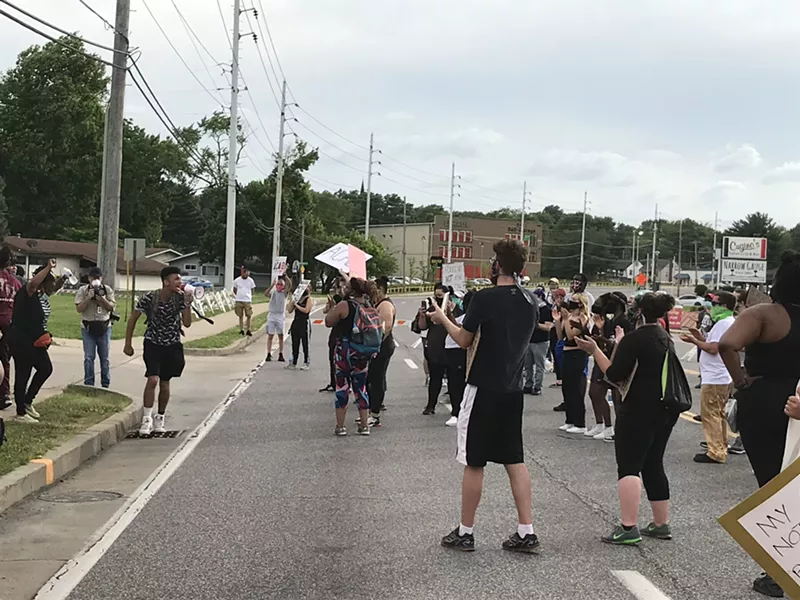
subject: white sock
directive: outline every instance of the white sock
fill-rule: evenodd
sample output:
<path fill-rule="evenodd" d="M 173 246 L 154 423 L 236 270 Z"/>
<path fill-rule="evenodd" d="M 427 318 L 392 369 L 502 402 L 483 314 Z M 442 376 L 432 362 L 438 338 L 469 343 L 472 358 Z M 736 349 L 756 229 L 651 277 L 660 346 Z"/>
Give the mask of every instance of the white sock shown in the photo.
<path fill-rule="evenodd" d="M 525 538 L 526 535 L 531 535 L 534 533 L 532 524 L 518 524 L 518 531 L 517 529 L 518 534 L 521 538 Z"/>
<path fill-rule="evenodd" d="M 143 410 L 143 418 L 152 418 L 153 407 L 144 407 Z"/>
<path fill-rule="evenodd" d="M 459 528 L 459 535 L 464 536 L 462 535 L 473 534 L 473 527 L 467 527 L 460 523 Z"/>

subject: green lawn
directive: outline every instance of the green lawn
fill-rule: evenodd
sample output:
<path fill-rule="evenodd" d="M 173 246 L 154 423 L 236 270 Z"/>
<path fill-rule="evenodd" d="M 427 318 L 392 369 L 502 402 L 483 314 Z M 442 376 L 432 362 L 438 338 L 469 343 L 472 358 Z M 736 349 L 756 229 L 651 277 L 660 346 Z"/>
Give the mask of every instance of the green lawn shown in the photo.
<path fill-rule="evenodd" d="M 56 340 L 60 339 L 81 339 L 81 315 L 75 311 L 75 295 L 61 293 L 50 298 L 52 310 L 48 325 L 48 329 Z M 112 339 L 124 339 L 126 324 L 124 317 L 131 310 L 126 311 L 123 303 L 124 299 L 117 299 L 117 311 L 123 319 L 116 323 L 112 328 Z M 145 328 L 144 323 L 145 319 L 140 317 L 135 332 L 135 336 L 143 336 Z"/>
<path fill-rule="evenodd" d="M 40 424 L 16 424 L 12 419 L 6 420 L 6 431 L 7 441 L 0 449 L 0 477 L 33 459 L 38 458 L 83 430 L 104 420 L 110 416 L 124 409 L 130 404 L 130 400 L 122 396 L 99 392 L 95 395 L 88 395 L 69 389 L 63 393 L 34 404 L 41 415 Z"/>
<path fill-rule="evenodd" d="M 209 349 L 226 348 L 241 339 L 240 331 L 238 325 L 214 335 L 193 340 L 186 342 L 185 347 L 190 348 Z M 266 311 L 254 316 L 251 322 L 251 331 L 257 331 L 266 324 L 268 314 Z"/>

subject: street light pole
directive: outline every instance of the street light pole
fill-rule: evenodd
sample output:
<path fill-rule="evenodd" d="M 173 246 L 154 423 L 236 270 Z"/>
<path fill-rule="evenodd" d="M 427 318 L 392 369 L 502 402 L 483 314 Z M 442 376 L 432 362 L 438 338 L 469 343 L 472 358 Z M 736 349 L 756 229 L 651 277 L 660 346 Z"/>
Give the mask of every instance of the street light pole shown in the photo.
<path fill-rule="evenodd" d="M 229 290 L 233 288 L 234 274 L 236 205 L 237 199 L 236 181 L 238 122 L 238 91 L 240 24 L 240 0 L 234 0 L 233 34 L 232 41 L 231 92 L 231 101 L 229 131 L 229 146 L 226 218 L 225 266 L 224 287 Z"/>
<path fill-rule="evenodd" d="M 276 177 L 276 194 L 273 231 L 272 258 L 272 262 L 270 268 L 271 273 L 279 255 L 280 249 L 281 216 L 282 191 L 284 167 L 284 145 L 286 114 L 286 101 L 287 83 L 283 80 L 280 119 L 278 146 L 278 159 Z"/>
<path fill-rule="evenodd" d="M 580 255 L 580 259 L 579 272 L 583 274 L 584 266 L 585 238 L 586 228 L 586 220 L 587 204 L 588 192 L 585 192 L 584 197 L 583 217 L 582 224 L 581 242 Z"/>
<path fill-rule="evenodd" d="M 453 161 L 452 166 L 451 175 L 450 198 L 449 221 L 448 235 L 447 258 L 448 263 L 452 263 L 452 248 L 453 226 L 453 210 L 455 186 L 455 164 Z"/>

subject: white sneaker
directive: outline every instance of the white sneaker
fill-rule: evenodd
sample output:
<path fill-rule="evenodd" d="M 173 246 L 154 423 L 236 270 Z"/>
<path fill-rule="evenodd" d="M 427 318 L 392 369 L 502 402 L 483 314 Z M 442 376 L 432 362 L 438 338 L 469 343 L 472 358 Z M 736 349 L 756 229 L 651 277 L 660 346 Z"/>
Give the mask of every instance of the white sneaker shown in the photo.
<path fill-rule="evenodd" d="M 561 426 L 560 425 L 559 430 L 564 431 L 566 431 L 574 427 L 573 425 L 569 424 L 565 424 Z"/>
<path fill-rule="evenodd" d="M 308 363 L 304 363 L 300 368 L 300 370 L 307 371 L 310 369 L 310 364 Z"/>
<path fill-rule="evenodd" d="M 143 417 L 139 431 L 139 436 L 148 436 L 152 434 L 153 430 L 153 417 Z"/>
<path fill-rule="evenodd" d="M 14 419 L 14 423 L 29 424 L 36 424 L 40 422 L 29 414 L 23 415 L 17 415 Z"/>
<path fill-rule="evenodd" d="M 593 436 L 594 441 L 595 440 L 604 440 L 609 431 L 609 429 L 612 433 L 611 435 L 613 436 L 613 427 L 607 427 L 602 431 Z"/>
<path fill-rule="evenodd" d="M 452 416 L 446 421 L 445 425 L 449 427 L 456 427 L 458 423 L 458 418 L 454 416 Z"/>
<path fill-rule="evenodd" d="M 603 440 L 607 442 L 614 442 L 615 438 L 615 434 L 614 427 L 612 426 L 605 429 Z"/>
<path fill-rule="evenodd" d="M 567 432 L 565 433 L 572 434 L 585 434 L 587 428 L 583 427 L 579 427 L 573 426 L 565 431 Z"/>
<path fill-rule="evenodd" d="M 585 436 L 594 438 L 595 436 L 604 432 L 605 428 L 604 424 L 596 424 L 595 426 L 584 433 Z"/>
<path fill-rule="evenodd" d="M 26 405 L 26 414 L 34 418 L 35 419 L 39 419 L 41 416 L 32 405 Z"/>
<path fill-rule="evenodd" d="M 154 426 L 153 433 L 162 434 L 166 432 L 165 423 L 165 415 L 161 414 L 156 414 L 153 419 Z"/>

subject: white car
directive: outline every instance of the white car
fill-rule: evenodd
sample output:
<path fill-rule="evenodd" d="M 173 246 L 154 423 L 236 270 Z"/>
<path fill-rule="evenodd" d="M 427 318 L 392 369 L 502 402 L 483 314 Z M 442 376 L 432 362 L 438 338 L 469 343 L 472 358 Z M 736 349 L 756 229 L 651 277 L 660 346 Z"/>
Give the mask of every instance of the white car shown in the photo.
<path fill-rule="evenodd" d="M 677 299 L 677 304 L 683 307 L 689 307 L 693 306 L 697 307 L 706 306 L 710 306 L 710 303 L 702 297 L 700 297 L 694 294 L 685 294 L 687 295 L 682 295 Z"/>

